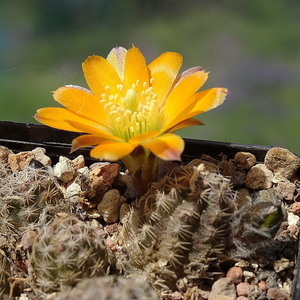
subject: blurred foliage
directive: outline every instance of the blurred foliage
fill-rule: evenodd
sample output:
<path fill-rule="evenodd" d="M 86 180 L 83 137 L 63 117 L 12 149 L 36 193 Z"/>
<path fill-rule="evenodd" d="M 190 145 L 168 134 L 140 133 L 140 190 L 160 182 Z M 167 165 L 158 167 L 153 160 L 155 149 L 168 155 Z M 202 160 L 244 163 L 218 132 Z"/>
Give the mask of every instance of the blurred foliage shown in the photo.
<path fill-rule="evenodd" d="M 275 145 L 285 147 L 300 154 L 300 144 L 298 140 L 300 87 L 300 48 L 299 25 L 300 2 L 296 0 L 254 0 L 250 1 L 192 0 L 125 0 L 16 0 L 0 2 L 0 120 L 36 123 L 32 117 L 37 108 L 56 105 L 51 96 L 52 91 L 65 84 L 74 84 L 86 86 L 81 69 L 81 64 L 87 56 L 94 54 L 106 56 L 112 47 L 119 45 L 129 48 L 132 43 L 141 49 L 149 62 L 164 51 L 176 51 L 184 56 L 184 69 L 197 65 L 201 65 L 211 72 L 205 87 L 223 86 L 228 88 L 230 92 L 226 101 L 220 108 L 199 116 L 206 126 L 186 129 L 179 132 L 184 137 L 255 144 Z"/>

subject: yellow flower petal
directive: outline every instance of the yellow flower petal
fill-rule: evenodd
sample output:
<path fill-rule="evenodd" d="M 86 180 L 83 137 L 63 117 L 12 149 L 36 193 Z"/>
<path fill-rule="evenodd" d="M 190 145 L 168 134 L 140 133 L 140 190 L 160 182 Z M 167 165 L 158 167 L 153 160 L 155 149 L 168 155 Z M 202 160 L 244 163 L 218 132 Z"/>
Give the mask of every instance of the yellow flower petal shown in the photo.
<path fill-rule="evenodd" d="M 99 127 L 95 126 L 89 126 L 86 121 L 85 123 L 78 122 L 71 120 L 64 120 L 68 123 L 72 126 L 72 127 L 77 128 L 78 131 L 92 134 L 93 135 L 97 136 L 100 138 L 108 139 L 120 142 L 124 142 L 124 140 L 123 139 L 108 132 L 104 130 L 101 130 Z"/>
<path fill-rule="evenodd" d="M 176 85 L 174 89 L 171 92 L 166 101 L 163 113 L 164 113 L 166 120 L 164 126 L 165 127 L 169 128 L 171 123 L 188 108 L 191 108 L 194 104 L 195 99 L 191 96 L 204 84 L 207 79 L 208 75 L 203 71 L 197 71 L 186 77 Z"/>
<path fill-rule="evenodd" d="M 214 88 L 205 90 L 195 94 L 188 101 L 194 104 L 183 110 L 174 119 L 163 127 L 162 130 L 169 131 L 172 127 L 181 122 L 185 120 L 207 111 L 217 107 L 223 103 L 225 99 L 228 92 L 226 88 Z"/>
<path fill-rule="evenodd" d="M 109 116 L 106 112 L 103 105 L 100 103 L 99 98 L 96 97 L 87 90 L 80 87 L 74 86 L 66 86 L 60 88 L 53 93 L 53 96 L 55 100 L 66 107 L 74 113 L 92 120 L 94 120 L 106 127 L 109 127 L 111 124 Z M 76 101 L 73 100 L 76 99 Z"/>
<path fill-rule="evenodd" d="M 155 138 L 147 142 L 142 143 L 143 147 L 148 149 L 152 152 L 158 157 L 164 160 L 176 160 L 180 161 L 181 160 L 180 156 L 184 149 L 184 141 L 179 136 L 169 133 L 168 133 L 161 136 Z"/>
<path fill-rule="evenodd" d="M 194 116 L 201 113 L 208 111 L 217 107 L 223 103 L 229 91 L 225 88 L 213 88 L 211 89 L 205 90 L 197 93 L 193 96 L 195 99 L 196 103 L 192 110 L 190 111 L 189 116 L 190 117 Z"/>
<path fill-rule="evenodd" d="M 127 52 L 127 49 L 126 49 L 122 47 L 114 47 L 110 52 L 107 57 L 107 60 L 113 67 L 117 72 L 119 76 L 122 81 L 124 80 L 124 72 L 125 60 Z"/>
<path fill-rule="evenodd" d="M 161 132 L 162 131 L 152 131 L 150 132 L 146 132 L 138 135 L 132 138 L 128 141 L 129 143 L 137 145 L 143 143 L 143 142 L 148 141 L 158 136 Z"/>
<path fill-rule="evenodd" d="M 201 71 L 205 72 L 205 69 L 201 67 L 197 66 L 198 67 L 194 67 L 190 68 L 179 75 L 174 82 L 173 88 L 174 87 L 179 84 L 182 80 L 196 72 Z"/>
<path fill-rule="evenodd" d="M 188 127 L 200 125 L 204 125 L 201 121 L 197 119 L 196 119 L 191 118 L 187 119 L 178 123 L 172 127 L 167 130 L 166 132 L 169 133 Z"/>
<path fill-rule="evenodd" d="M 81 135 L 73 140 L 72 143 L 72 147 L 71 152 L 73 152 L 81 148 L 92 146 L 99 144 L 106 140 L 106 139 L 97 136 L 91 135 Z"/>
<path fill-rule="evenodd" d="M 123 143 L 106 140 L 94 148 L 92 149 L 90 153 L 91 157 L 96 158 L 102 160 L 112 161 L 116 161 L 124 157 L 132 152 L 135 148 L 136 147 L 128 143 L 124 142 Z"/>
<path fill-rule="evenodd" d="M 44 108 L 37 110 L 36 116 L 34 116 L 36 120 L 48 126 L 64 130 L 78 132 L 86 132 L 73 126 L 65 120 L 73 121 L 79 123 L 83 123 L 91 127 L 96 127 L 100 129 L 106 129 L 102 125 L 92 120 L 79 116 L 64 108 L 54 107 L 47 107 L 49 108 Z"/>
<path fill-rule="evenodd" d="M 109 62 L 103 57 L 94 55 L 87 58 L 82 65 L 83 70 L 86 81 L 93 94 L 99 97 L 103 94 L 107 93 L 109 91 L 110 94 L 118 94 L 119 90 L 117 89 L 117 85 L 121 83 L 121 80 L 117 72 Z"/>
<path fill-rule="evenodd" d="M 136 85 L 136 87 L 135 92 L 139 93 L 144 89 L 143 85 L 145 81 L 149 86 L 149 71 L 146 65 L 146 62 L 144 57 L 139 50 L 139 49 L 133 46 L 132 48 L 128 50 L 125 61 L 124 78 L 124 85 L 126 89 L 130 89 L 132 88 L 132 84 Z"/>
<path fill-rule="evenodd" d="M 161 105 L 170 91 L 175 79 L 182 64 L 182 57 L 180 54 L 173 52 L 165 52 L 157 58 L 151 62 L 148 66 L 151 72 L 151 76 L 154 80 L 152 84 L 154 91 L 158 97 L 159 104 Z"/>

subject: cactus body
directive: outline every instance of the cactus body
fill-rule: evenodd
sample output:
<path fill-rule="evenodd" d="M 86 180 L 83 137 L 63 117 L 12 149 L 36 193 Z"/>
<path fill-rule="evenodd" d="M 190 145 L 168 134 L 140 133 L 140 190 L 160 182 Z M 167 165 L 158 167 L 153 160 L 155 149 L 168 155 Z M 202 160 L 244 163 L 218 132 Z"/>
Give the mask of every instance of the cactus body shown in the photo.
<path fill-rule="evenodd" d="M 30 258 L 30 263 L 38 286 L 45 292 L 59 290 L 64 287 L 73 286 L 79 281 L 85 278 L 96 276 L 101 276 L 106 274 L 108 267 L 108 252 L 102 240 L 94 227 L 83 222 L 74 217 L 68 217 L 65 219 L 58 219 L 51 225 L 44 227 L 38 235 Z"/>

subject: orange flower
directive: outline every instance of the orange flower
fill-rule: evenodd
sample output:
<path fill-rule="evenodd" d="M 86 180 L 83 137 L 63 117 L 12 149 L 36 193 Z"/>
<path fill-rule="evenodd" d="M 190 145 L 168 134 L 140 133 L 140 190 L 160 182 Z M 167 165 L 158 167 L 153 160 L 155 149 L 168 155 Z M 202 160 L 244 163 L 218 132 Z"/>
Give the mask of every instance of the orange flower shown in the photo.
<path fill-rule="evenodd" d="M 119 47 L 113 48 L 106 59 L 100 56 L 89 56 L 83 64 L 83 72 L 90 90 L 78 86 L 68 85 L 60 88 L 54 92 L 54 99 L 66 108 L 55 107 L 38 109 L 35 117 L 38 121 L 46 125 L 60 129 L 71 131 L 87 133 L 74 139 L 72 143 L 72 152 L 81 147 L 95 146 L 91 151 L 90 155 L 101 160 L 116 161 L 131 154 L 138 146 L 142 146 L 147 154 L 151 152 L 156 156 L 165 160 L 179 160 L 184 147 L 183 139 L 172 133 L 179 129 L 195 125 L 203 125 L 200 121 L 191 117 L 221 105 L 227 93 L 227 88 L 213 88 L 205 91 L 197 92 L 207 79 L 208 75 L 202 68 L 198 67 L 191 68 L 177 77 L 178 72 L 182 64 L 182 55 L 172 52 L 165 52 L 147 66 L 144 58 L 139 49 L 133 46 L 128 52 L 125 48 Z"/>

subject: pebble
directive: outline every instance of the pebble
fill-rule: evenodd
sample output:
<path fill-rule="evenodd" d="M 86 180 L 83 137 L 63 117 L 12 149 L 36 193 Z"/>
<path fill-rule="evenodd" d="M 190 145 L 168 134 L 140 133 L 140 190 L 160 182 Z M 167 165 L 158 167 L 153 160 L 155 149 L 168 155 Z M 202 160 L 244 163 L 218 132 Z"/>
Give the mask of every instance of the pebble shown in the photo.
<path fill-rule="evenodd" d="M 46 149 L 41 147 L 38 147 L 32 150 L 33 155 L 34 153 L 34 158 L 38 161 L 42 163 L 45 166 L 51 166 L 52 162 L 50 157 L 45 154 L 46 153 Z"/>
<path fill-rule="evenodd" d="M 212 286 L 212 288 L 208 298 L 208 300 L 225 299 L 232 300 L 236 300 L 236 291 L 235 286 L 232 281 L 232 279 L 227 277 L 228 278 L 221 278 L 216 281 Z M 226 295 L 229 298 L 225 298 Z"/>
<path fill-rule="evenodd" d="M 126 200 L 127 199 L 120 195 L 119 191 L 115 189 L 112 189 L 105 193 L 105 194 L 101 202 L 99 203 L 97 208 L 106 223 L 110 224 L 115 222 L 119 219 L 120 207 Z"/>
<path fill-rule="evenodd" d="M 72 161 L 75 171 L 79 170 L 80 169 L 85 167 L 85 160 L 83 155 L 80 155 L 78 156 L 74 159 Z"/>
<path fill-rule="evenodd" d="M 173 300 L 179 300 L 183 299 L 182 296 L 182 294 L 180 292 L 176 291 L 172 293 L 171 298 Z"/>
<path fill-rule="evenodd" d="M 290 298 L 287 292 L 283 290 L 280 290 L 276 288 L 270 288 L 267 293 L 267 299 L 270 300 L 289 300 Z"/>
<path fill-rule="evenodd" d="M 263 164 L 257 164 L 251 168 L 247 174 L 245 183 L 246 187 L 253 189 L 268 189 L 272 187 L 272 181 L 273 173 Z"/>
<path fill-rule="evenodd" d="M 293 214 L 298 215 L 300 214 L 300 202 L 297 202 L 293 203 L 290 207 L 292 211 Z"/>
<path fill-rule="evenodd" d="M 287 220 L 289 225 L 293 225 L 297 226 L 299 225 L 299 221 L 300 217 L 297 215 L 288 211 Z"/>
<path fill-rule="evenodd" d="M 264 162 L 267 168 L 271 170 L 275 173 L 279 173 L 282 176 L 288 179 L 290 179 L 294 176 L 298 169 L 300 165 L 300 159 L 294 154 L 290 151 L 286 149 L 278 147 L 273 147 L 275 148 L 270 149 L 266 154 Z"/>
<path fill-rule="evenodd" d="M 236 297 L 228 296 L 220 295 L 216 295 L 211 298 L 208 299 L 210 300 L 236 300 Z"/>
<path fill-rule="evenodd" d="M 90 188 L 89 197 L 92 198 L 96 196 L 98 199 L 102 199 L 102 198 L 107 191 L 112 187 L 112 185 L 118 176 L 121 168 L 119 164 L 113 163 L 110 163 L 106 164 L 94 164 L 93 168 L 91 165 L 91 171 L 89 174 L 89 178 L 91 181 Z"/>
<path fill-rule="evenodd" d="M 239 296 L 239 298 L 238 296 L 236 300 L 248 300 L 250 299 L 244 296 Z"/>
<path fill-rule="evenodd" d="M 245 271 L 243 272 L 244 280 L 247 282 L 251 281 L 254 277 L 255 279 L 255 274 L 253 272 L 249 271 Z"/>
<path fill-rule="evenodd" d="M 61 156 L 59 157 L 59 161 L 54 167 L 54 175 L 59 179 L 65 183 L 67 183 L 71 181 L 74 178 L 75 172 L 74 166 L 71 160 L 65 157 Z"/>
<path fill-rule="evenodd" d="M 239 283 L 236 287 L 236 292 L 238 296 L 248 296 L 248 295 L 250 291 L 250 284 L 247 282 L 243 282 Z"/>
<path fill-rule="evenodd" d="M 275 271 L 278 273 L 291 267 L 294 265 L 293 262 L 292 262 L 286 258 L 281 258 L 280 260 L 276 260 L 273 265 Z"/>
<path fill-rule="evenodd" d="M 0 163 L 7 163 L 8 157 L 9 154 L 13 154 L 13 152 L 11 150 L 4 146 L 0 146 Z"/>
<path fill-rule="evenodd" d="M 138 194 L 135 188 L 134 183 L 132 177 L 127 174 L 121 174 L 118 178 L 118 182 L 122 184 L 125 184 L 126 188 L 126 189 L 123 195 L 128 199 L 134 200 L 135 199 L 138 197 Z"/>
<path fill-rule="evenodd" d="M 283 181 L 279 181 L 276 185 L 275 188 L 282 196 L 286 201 L 293 201 L 295 195 L 296 189 L 295 184 L 287 180 Z"/>
<path fill-rule="evenodd" d="M 77 202 L 81 197 L 81 188 L 79 184 L 75 182 L 72 182 L 72 183 L 68 185 L 65 191 L 65 197 L 69 199 L 70 199 L 71 202 Z"/>
<path fill-rule="evenodd" d="M 235 267 L 230 268 L 226 274 L 226 278 L 227 277 L 231 278 L 233 283 L 236 285 L 240 283 L 241 283 L 243 274 L 243 272 L 242 268 L 238 267 L 235 266 Z"/>
<path fill-rule="evenodd" d="M 256 164 L 256 157 L 252 153 L 246 152 L 238 152 L 234 157 L 234 161 L 237 167 L 241 169 L 249 169 Z"/>
<path fill-rule="evenodd" d="M 17 154 L 8 154 L 8 163 L 12 171 L 12 172 L 21 171 L 28 167 L 30 163 L 34 158 L 34 154 L 30 151 L 25 151 L 27 152 L 21 152 Z"/>
<path fill-rule="evenodd" d="M 258 285 L 259 289 L 263 291 L 267 291 L 267 289 L 268 289 L 265 281 L 261 280 L 262 281 L 259 281 Z"/>

